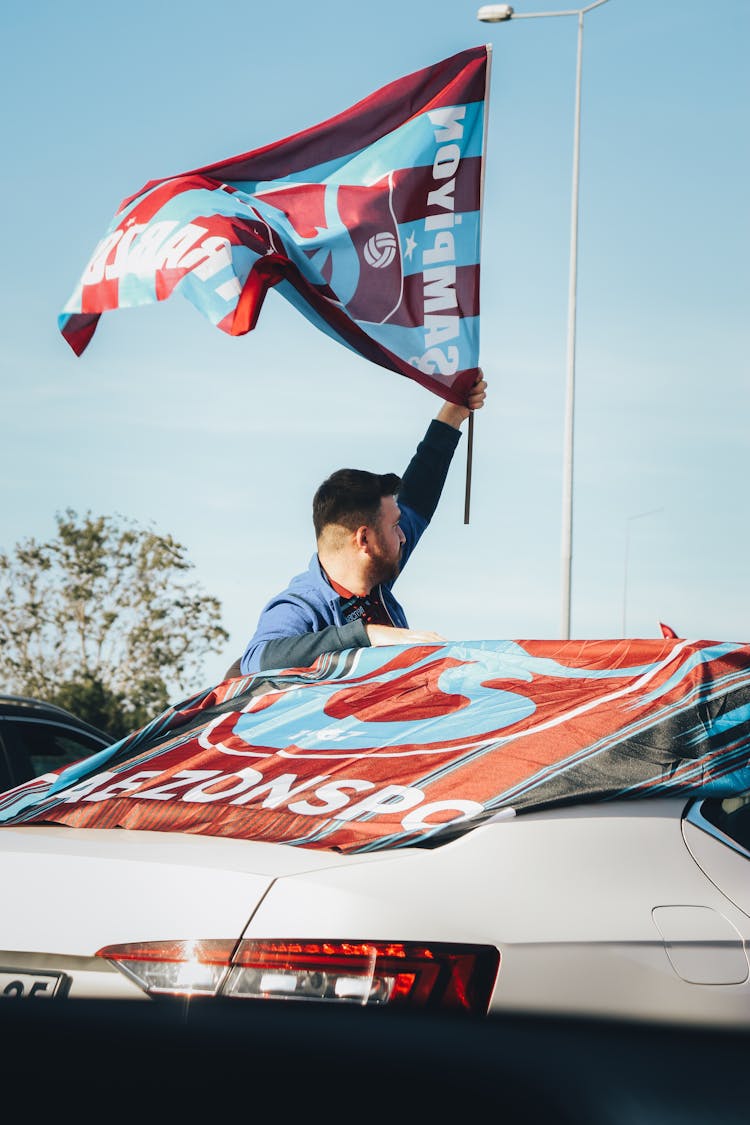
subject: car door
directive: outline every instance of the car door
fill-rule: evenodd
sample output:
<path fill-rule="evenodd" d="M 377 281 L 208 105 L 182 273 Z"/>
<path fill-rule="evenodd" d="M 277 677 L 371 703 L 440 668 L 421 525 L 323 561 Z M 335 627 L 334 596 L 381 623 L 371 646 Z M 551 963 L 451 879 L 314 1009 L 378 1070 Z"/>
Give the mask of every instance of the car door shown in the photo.
<path fill-rule="evenodd" d="M 687 845 L 694 859 L 711 880 L 741 911 L 750 917 L 750 790 L 725 798 L 706 798 L 692 803 L 683 821 L 683 831 Z"/>

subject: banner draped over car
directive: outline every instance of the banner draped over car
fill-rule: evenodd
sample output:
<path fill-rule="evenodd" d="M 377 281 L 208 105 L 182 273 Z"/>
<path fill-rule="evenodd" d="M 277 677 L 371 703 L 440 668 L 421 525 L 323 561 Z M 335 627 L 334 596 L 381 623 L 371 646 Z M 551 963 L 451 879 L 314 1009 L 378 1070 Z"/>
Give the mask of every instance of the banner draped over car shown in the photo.
<path fill-rule="evenodd" d="M 78 356 L 86 348 L 104 311 L 159 302 L 179 291 L 215 325 L 231 335 L 242 335 L 254 328 L 267 291 L 272 285 L 317 327 L 372 362 L 413 379 L 446 400 L 462 404 L 478 373 L 481 190 L 490 47 L 482 46 L 458 54 L 390 84 L 328 121 L 258 150 L 173 177 L 149 182 L 135 195 L 124 200 L 58 321 L 63 335 Z"/>
<path fill-rule="evenodd" d="M 71 826 L 187 832 L 350 851 L 377 849 L 411 844 L 454 826 L 566 803 L 676 795 L 730 795 L 750 786 L 750 645 L 664 638 L 659 640 L 587 641 L 483 641 L 426 646 L 356 649 L 320 658 L 311 669 L 272 672 L 231 680 L 176 707 L 94 757 L 0 795 L 0 825 L 52 822 Z"/>

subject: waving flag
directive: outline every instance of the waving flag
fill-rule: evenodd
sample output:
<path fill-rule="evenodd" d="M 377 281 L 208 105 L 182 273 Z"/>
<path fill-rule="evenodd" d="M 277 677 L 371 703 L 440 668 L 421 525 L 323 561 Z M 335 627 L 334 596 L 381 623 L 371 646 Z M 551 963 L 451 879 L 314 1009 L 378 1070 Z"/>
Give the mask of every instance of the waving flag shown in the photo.
<path fill-rule="evenodd" d="M 0 826 L 45 822 L 80 827 L 178 831 L 351 851 L 396 847 L 425 838 L 451 824 L 568 803 L 668 796 L 735 795 L 750 785 L 750 646 L 734 643 L 662 639 L 622 641 L 483 641 L 427 646 L 367 648 L 321 656 L 312 668 L 270 672 L 232 680 L 188 700 L 116 744 L 58 774 L 46 774 L 0 796 Z"/>
<path fill-rule="evenodd" d="M 124 200 L 58 321 L 62 333 L 78 356 L 87 347 L 103 311 L 152 303 L 181 292 L 215 325 L 231 335 L 242 335 L 254 328 L 267 291 L 273 286 L 322 331 L 376 364 L 412 378 L 446 400 L 462 404 L 478 373 L 481 190 L 489 48 L 481 45 L 394 82 L 330 120 L 263 148 L 167 179 L 148 182 L 140 192 Z"/>

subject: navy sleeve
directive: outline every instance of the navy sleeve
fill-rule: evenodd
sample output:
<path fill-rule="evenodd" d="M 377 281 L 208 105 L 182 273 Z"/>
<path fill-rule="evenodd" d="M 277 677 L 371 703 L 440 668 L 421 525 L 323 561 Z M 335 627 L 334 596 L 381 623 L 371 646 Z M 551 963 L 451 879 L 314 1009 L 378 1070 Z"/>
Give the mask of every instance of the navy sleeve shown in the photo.
<path fill-rule="evenodd" d="M 241 674 L 247 674 L 261 670 L 289 667 L 307 667 L 322 653 L 342 650 L 346 648 L 370 646 L 364 624 L 359 620 L 346 625 L 328 624 L 325 618 L 309 601 L 286 591 L 272 598 L 262 612 L 255 632 L 244 652 L 240 664 Z"/>
<path fill-rule="evenodd" d="M 282 637 L 266 641 L 260 648 L 258 655 L 259 670 L 264 671 L 273 669 L 310 667 L 321 654 L 342 651 L 349 648 L 369 647 L 370 643 L 364 623 L 359 619 L 348 624 L 341 626 L 332 625 L 318 631 L 295 636 Z"/>
<path fill-rule="evenodd" d="M 402 483 L 397 502 L 412 509 L 429 522 L 436 510 L 453 456 L 461 435 L 461 430 L 435 419 L 430 424 L 424 438 L 419 444 L 413 458 L 402 477 Z"/>

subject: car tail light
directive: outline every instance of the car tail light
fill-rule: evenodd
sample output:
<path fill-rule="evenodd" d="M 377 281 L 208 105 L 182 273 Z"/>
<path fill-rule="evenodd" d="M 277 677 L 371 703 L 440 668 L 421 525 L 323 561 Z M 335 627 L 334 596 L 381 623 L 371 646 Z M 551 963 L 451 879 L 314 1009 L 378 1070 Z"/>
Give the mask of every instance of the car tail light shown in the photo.
<path fill-rule="evenodd" d="M 151 996 L 221 996 L 250 999 L 288 999 L 346 1003 L 459 1009 L 486 1014 L 499 967 L 500 955 L 495 947 L 468 945 L 270 940 L 203 940 L 199 941 L 167 941 L 108 946 L 98 952 Z"/>
<path fill-rule="evenodd" d="M 236 940 L 180 941 L 175 940 L 117 945 L 103 948 L 95 955 L 105 958 L 150 995 L 216 996 L 227 974 Z"/>

